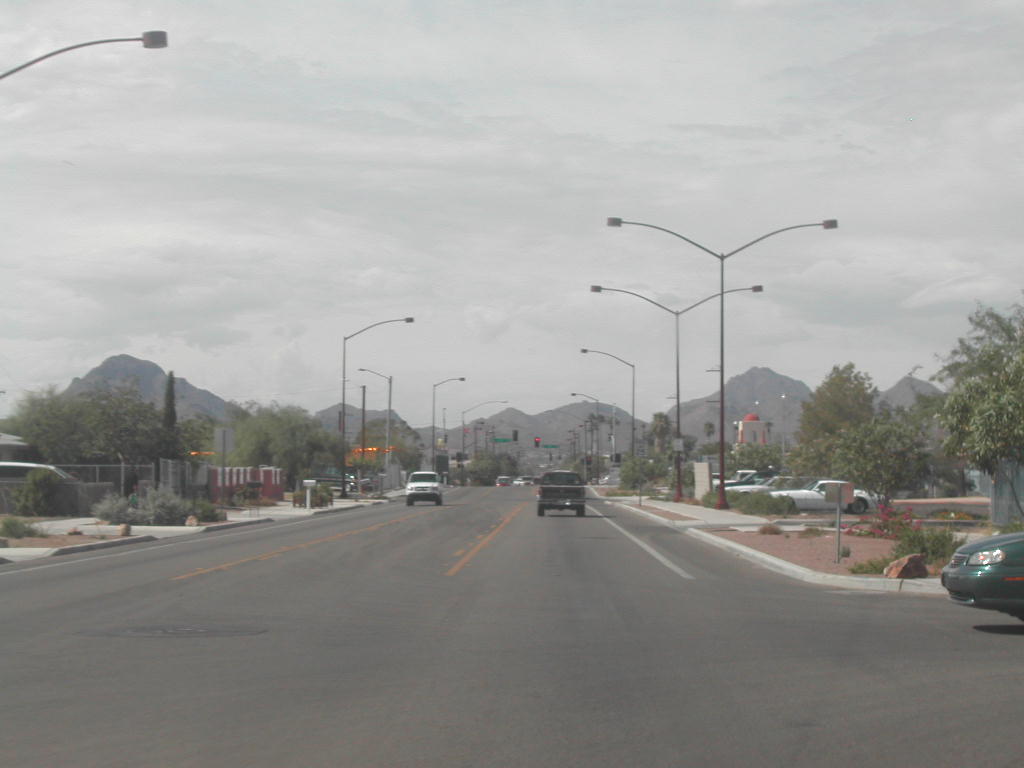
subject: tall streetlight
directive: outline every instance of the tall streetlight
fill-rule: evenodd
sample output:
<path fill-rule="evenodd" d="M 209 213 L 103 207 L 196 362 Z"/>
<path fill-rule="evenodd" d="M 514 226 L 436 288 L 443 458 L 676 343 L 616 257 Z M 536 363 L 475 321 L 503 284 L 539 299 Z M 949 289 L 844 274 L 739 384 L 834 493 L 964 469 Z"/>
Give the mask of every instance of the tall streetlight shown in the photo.
<path fill-rule="evenodd" d="M 819 227 L 826 229 L 835 229 L 838 225 L 837 219 L 829 219 L 819 222 L 789 226 L 769 232 L 727 253 L 718 253 L 674 231 L 655 225 L 640 222 L 628 221 L 618 217 L 608 217 L 606 226 L 615 227 L 630 225 L 646 227 L 664 232 L 680 239 L 718 259 L 720 266 L 720 356 L 719 365 L 720 383 L 719 402 L 719 485 L 717 509 L 729 509 L 725 491 L 725 416 L 724 329 L 725 307 L 724 300 L 726 292 L 724 284 L 724 262 L 730 257 L 763 240 L 780 233 L 800 228 Z"/>
<path fill-rule="evenodd" d="M 471 411 L 488 404 L 507 404 L 509 400 L 489 400 L 477 404 L 461 412 L 462 439 L 461 444 L 461 452 L 464 458 L 465 457 L 466 451 L 466 430 L 465 415 Z"/>
<path fill-rule="evenodd" d="M 369 325 L 349 335 L 343 337 L 342 352 L 342 401 L 339 426 L 342 440 L 342 459 L 341 463 L 342 487 L 342 498 L 348 498 L 347 464 L 346 429 L 346 395 L 347 373 L 347 344 L 348 340 L 378 326 L 391 323 L 414 323 L 414 317 L 406 317 L 380 321 Z"/>
<path fill-rule="evenodd" d="M 1 80 L 39 62 L 49 58 L 75 49 L 102 44 L 124 42 L 142 42 L 144 48 L 167 48 L 167 33 L 163 31 L 148 31 L 137 37 L 104 39 L 91 41 L 61 48 L 31 60 L 19 66 L 0 74 Z"/>
<path fill-rule="evenodd" d="M 675 319 L 675 339 L 676 419 L 675 439 L 681 441 L 680 370 L 679 316 L 719 296 L 718 292 L 706 297 L 680 310 L 674 310 L 646 296 L 624 289 L 611 288 L 598 285 L 591 285 L 590 292 L 615 292 L 628 294 L 641 299 L 674 315 Z M 675 469 L 676 485 L 674 499 L 677 503 L 682 500 L 682 449 L 678 444 L 675 448 Z M 758 293 L 763 291 L 763 285 L 755 285 L 745 288 L 731 289 L 725 293 L 748 291 Z"/>
<path fill-rule="evenodd" d="M 374 370 L 366 368 L 359 368 L 358 371 L 371 373 L 387 381 L 387 400 L 386 423 L 384 457 L 384 477 L 388 482 L 390 479 L 391 431 L 392 393 L 393 376 L 387 376 Z M 382 482 L 381 491 L 385 490 Z"/>
<path fill-rule="evenodd" d="M 613 354 L 593 349 L 581 348 L 580 352 L 585 354 L 592 353 L 608 356 L 630 367 L 632 383 L 631 390 L 631 430 L 630 455 L 635 456 L 636 441 L 635 437 L 636 429 L 635 413 L 636 375 L 636 369 L 635 364 L 629 362 Z M 614 434 L 614 411 L 612 428 Z"/>
<path fill-rule="evenodd" d="M 595 417 L 592 430 L 593 436 L 593 446 L 591 454 L 594 458 L 592 471 L 596 472 L 600 461 L 599 427 L 600 411 L 600 401 L 594 396 L 583 393 L 573 392 L 572 397 L 582 397 L 595 401 Z"/>
<path fill-rule="evenodd" d="M 431 430 L 431 470 L 437 472 L 436 461 L 436 391 L 438 387 L 446 383 L 454 381 L 465 381 L 466 377 L 452 377 L 433 384 L 432 393 L 432 407 Z"/>

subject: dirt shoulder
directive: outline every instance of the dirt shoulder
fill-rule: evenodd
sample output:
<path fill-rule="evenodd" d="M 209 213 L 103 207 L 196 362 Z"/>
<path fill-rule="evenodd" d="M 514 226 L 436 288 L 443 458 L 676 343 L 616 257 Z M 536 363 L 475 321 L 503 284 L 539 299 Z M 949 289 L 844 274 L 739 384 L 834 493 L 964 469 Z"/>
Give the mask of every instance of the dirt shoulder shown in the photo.
<path fill-rule="evenodd" d="M 743 531 L 706 531 L 717 536 L 789 562 L 818 572 L 845 575 L 850 575 L 849 567 L 855 563 L 890 555 L 894 544 L 892 540 L 843 535 L 839 545 L 850 548 L 850 556 L 836 563 L 836 544 L 834 532 L 814 537 L 800 537 L 796 532 L 772 535 Z"/>

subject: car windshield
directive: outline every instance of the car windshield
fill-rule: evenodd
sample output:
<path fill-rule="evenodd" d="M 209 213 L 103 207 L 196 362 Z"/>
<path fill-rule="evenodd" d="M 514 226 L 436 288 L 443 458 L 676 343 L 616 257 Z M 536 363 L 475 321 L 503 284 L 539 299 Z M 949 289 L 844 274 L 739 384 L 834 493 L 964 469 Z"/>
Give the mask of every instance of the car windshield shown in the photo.
<path fill-rule="evenodd" d="M 416 472 L 409 476 L 409 482 L 438 482 L 438 474 L 431 472 Z"/>
<path fill-rule="evenodd" d="M 582 483 L 580 476 L 572 472 L 551 472 L 542 476 L 541 485 L 581 485 Z"/>

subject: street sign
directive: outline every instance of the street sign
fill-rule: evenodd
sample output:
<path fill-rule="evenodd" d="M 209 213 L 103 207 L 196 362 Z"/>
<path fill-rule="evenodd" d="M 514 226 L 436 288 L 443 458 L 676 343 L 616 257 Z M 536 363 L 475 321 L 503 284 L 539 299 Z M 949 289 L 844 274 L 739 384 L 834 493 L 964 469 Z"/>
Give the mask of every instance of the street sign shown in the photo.
<path fill-rule="evenodd" d="M 494 439 L 493 437 L 493 442 L 498 443 L 505 443 L 512 442 L 510 438 L 501 438 L 495 437 Z"/>
<path fill-rule="evenodd" d="M 559 444 L 545 444 L 541 447 L 548 449 L 555 449 L 559 448 Z"/>

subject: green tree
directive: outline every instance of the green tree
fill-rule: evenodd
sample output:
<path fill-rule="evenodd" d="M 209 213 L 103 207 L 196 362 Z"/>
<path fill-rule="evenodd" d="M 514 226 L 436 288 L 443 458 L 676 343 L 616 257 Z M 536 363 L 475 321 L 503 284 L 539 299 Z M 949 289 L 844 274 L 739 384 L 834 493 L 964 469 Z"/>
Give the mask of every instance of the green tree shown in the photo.
<path fill-rule="evenodd" d="M 622 463 L 620 473 L 620 488 L 637 489 L 644 485 L 650 485 L 655 481 L 666 477 L 671 473 L 672 467 L 665 457 L 649 458 L 629 456 Z"/>
<path fill-rule="evenodd" d="M 317 467 L 339 465 L 342 457 L 341 437 L 325 430 L 315 418 L 299 406 L 281 406 L 274 403 L 268 406 L 250 404 L 242 409 L 245 414 L 234 411 L 235 449 L 231 457 L 232 463 L 247 465 L 271 465 L 281 467 L 285 474 L 287 485 L 292 488 L 300 477 L 307 476 Z"/>
<path fill-rule="evenodd" d="M 152 404 L 144 401 L 135 386 L 127 384 L 88 392 L 78 396 L 85 402 L 90 438 L 88 446 L 89 460 L 98 463 L 116 463 L 122 461 L 129 464 L 149 463 L 159 458 L 162 432 L 160 415 Z"/>
<path fill-rule="evenodd" d="M 844 431 L 835 446 L 831 470 L 836 476 L 849 481 L 888 500 L 892 498 L 898 490 L 918 488 L 928 471 L 928 455 L 920 424 L 905 412 L 883 412 L 869 422 Z"/>
<path fill-rule="evenodd" d="M 948 356 L 937 378 L 952 382 L 952 388 L 942 407 L 940 421 L 949 434 L 944 445 L 947 454 L 961 459 L 993 476 L 998 475 L 1004 462 L 1024 463 L 1024 306 L 1016 302 L 1005 315 L 992 308 L 981 306 L 969 317 L 970 329 Z M 1024 489 L 1014 487 L 1014 472 L 1007 477 L 1011 494 L 1018 500 L 1024 495 Z M 1018 510 L 1024 514 L 1019 501 Z"/>
<path fill-rule="evenodd" d="M 772 469 L 777 470 L 781 468 L 783 459 L 781 445 L 765 445 L 754 443 L 741 443 L 734 446 L 732 450 L 732 466 L 744 469 L 754 469 L 761 473 Z"/>
<path fill-rule="evenodd" d="M 503 475 L 512 477 L 519 474 L 518 459 L 510 454 L 479 454 L 469 463 L 466 469 L 471 484 L 485 486 L 494 485 L 497 477 Z"/>
<path fill-rule="evenodd" d="M 844 431 L 869 423 L 875 415 L 874 402 L 878 394 L 868 374 L 857 371 L 851 362 L 843 366 L 834 366 L 822 383 L 802 405 L 802 415 L 799 429 L 796 436 L 799 443 L 789 454 L 788 462 L 796 474 L 824 476 L 831 474 L 832 457 Z"/>
<path fill-rule="evenodd" d="M 176 406 L 175 378 L 172 370 L 166 378 L 161 427 L 162 431 L 161 440 L 161 458 L 180 459 L 182 455 L 181 440 L 178 425 Z"/>
<path fill-rule="evenodd" d="M 90 433 L 87 404 L 81 398 L 67 397 L 57 394 L 55 388 L 51 387 L 41 392 L 29 393 L 20 399 L 11 418 L 7 421 L 9 429 L 20 436 L 37 449 L 43 460 L 50 463 L 69 464 L 86 462 L 89 452 Z"/>

